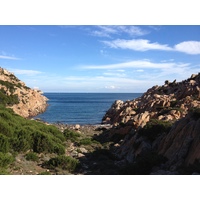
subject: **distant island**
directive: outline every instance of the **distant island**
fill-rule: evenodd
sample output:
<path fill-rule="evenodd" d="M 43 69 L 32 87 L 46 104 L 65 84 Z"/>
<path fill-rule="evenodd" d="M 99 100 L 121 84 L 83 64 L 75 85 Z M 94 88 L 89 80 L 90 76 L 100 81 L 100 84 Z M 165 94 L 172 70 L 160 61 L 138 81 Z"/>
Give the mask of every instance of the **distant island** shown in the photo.
<path fill-rule="evenodd" d="M 90 125 L 81 126 L 78 124 L 71 125 L 59 124 L 50 124 L 36 120 L 30 118 L 46 111 L 48 99 L 42 93 L 42 91 L 29 88 L 12 73 L 5 69 L 0 68 L 0 174 L 22 175 L 27 174 L 37 175 L 82 174 L 86 175 L 93 174 L 102 175 L 107 174 L 124 175 L 161 175 L 200 174 L 200 154 L 199 150 L 200 142 L 199 136 L 200 124 L 200 73 L 191 75 L 191 77 L 181 82 L 165 80 L 163 86 L 154 86 L 148 90 L 140 97 L 133 100 L 123 101 L 119 100 L 115 101 L 111 107 L 106 113 L 102 120 L 102 124 L 94 126 Z"/>

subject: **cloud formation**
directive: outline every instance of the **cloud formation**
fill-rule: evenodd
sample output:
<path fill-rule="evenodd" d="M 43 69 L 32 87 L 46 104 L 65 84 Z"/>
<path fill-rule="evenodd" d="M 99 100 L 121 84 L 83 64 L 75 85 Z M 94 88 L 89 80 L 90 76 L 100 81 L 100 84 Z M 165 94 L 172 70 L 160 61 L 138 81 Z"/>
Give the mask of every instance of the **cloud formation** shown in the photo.
<path fill-rule="evenodd" d="M 141 27 L 135 26 L 123 26 L 125 25 L 117 26 L 110 26 L 106 25 L 108 26 L 96 26 L 96 30 L 94 30 L 91 32 L 93 36 L 102 37 L 107 37 L 109 38 L 113 36 L 113 35 L 117 35 L 126 34 L 132 37 L 138 36 L 142 36 L 147 34 L 150 33 L 145 30 L 140 28 Z"/>
<path fill-rule="evenodd" d="M 183 52 L 183 53 L 195 55 L 200 54 L 200 41 L 185 41 L 178 44 L 174 45 L 174 47 L 170 47 L 169 45 L 165 44 L 160 44 L 156 42 L 155 43 L 151 43 L 149 40 L 143 39 L 134 39 L 130 40 L 120 39 L 115 39 L 117 40 L 107 41 L 102 41 L 104 44 L 111 48 L 120 49 L 127 49 L 137 51 L 142 51 L 157 50 L 170 51 Z"/>
<path fill-rule="evenodd" d="M 118 40 L 108 41 L 104 41 L 102 42 L 111 48 L 115 48 L 128 49 L 138 51 L 156 50 L 174 50 L 171 48 L 167 46 L 169 45 L 164 44 L 164 45 L 157 43 L 150 43 L 150 41 L 149 40 L 141 39 L 126 40 L 122 39 L 116 39 Z"/>
<path fill-rule="evenodd" d="M 176 45 L 175 45 L 174 49 L 177 51 L 183 52 L 189 54 L 194 54 L 192 55 L 199 54 L 200 54 L 200 41 L 184 41 L 186 42 L 182 42 Z"/>
<path fill-rule="evenodd" d="M 13 60 L 19 60 L 21 59 L 13 56 L 0 55 L 0 59 L 4 59 Z"/>
<path fill-rule="evenodd" d="M 82 68 L 87 69 L 122 69 L 128 68 L 143 69 L 169 69 L 175 67 L 186 67 L 190 65 L 189 63 L 179 63 L 171 62 L 165 63 L 153 62 L 146 60 L 134 60 L 136 61 L 132 61 L 120 63 L 115 64 L 103 65 L 91 65 L 82 67 Z"/>
<path fill-rule="evenodd" d="M 43 74 L 41 73 L 43 72 L 34 70 L 29 70 L 15 69 L 9 69 L 9 71 L 10 71 L 17 75 L 21 75 L 34 76 L 39 74 Z"/>

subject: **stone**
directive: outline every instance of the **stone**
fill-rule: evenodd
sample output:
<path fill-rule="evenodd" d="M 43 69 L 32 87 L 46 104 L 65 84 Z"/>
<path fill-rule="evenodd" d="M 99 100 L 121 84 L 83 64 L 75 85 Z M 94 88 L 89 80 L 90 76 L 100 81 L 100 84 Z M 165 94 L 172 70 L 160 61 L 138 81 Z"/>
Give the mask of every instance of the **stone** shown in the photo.
<path fill-rule="evenodd" d="M 192 74 L 190 78 L 193 79 L 197 77 L 199 75 L 197 74 Z"/>
<path fill-rule="evenodd" d="M 76 124 L 74 128 L 76 130 L 78 130 L 82 127 L 78 124 Z"/>
<path fill-rule="evenodd" d="M 81 153 L 78 153 L 77 157 L 79 158 L 84 157 L 85 157 L 85 155 Z"/>
<path fill-rule="evenodd" d="M 82 153 L 87 153 L 89 151 L 82 147 L 80 149 L 79 147 L 79 151 Z"/>

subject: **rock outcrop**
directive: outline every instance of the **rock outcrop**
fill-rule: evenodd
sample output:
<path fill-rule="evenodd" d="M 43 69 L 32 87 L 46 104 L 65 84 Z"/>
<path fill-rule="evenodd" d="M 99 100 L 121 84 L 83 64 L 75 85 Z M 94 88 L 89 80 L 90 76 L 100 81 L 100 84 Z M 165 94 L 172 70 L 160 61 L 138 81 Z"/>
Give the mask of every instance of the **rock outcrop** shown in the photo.
<path fill-rule="evenodd" d="M 26 86 L 24 82 L 20 81 L 13 73 L 11 73 L 5 69 L 1 68 L 0 69 L 0 90 L 3 96 L 4 95 L 5 95 L 11 99 L 6 105 L 7 107 L 12 108 L 15 113 L 20 115 L 26 118 L 35 116 L 45 111 L 47 107 L 47 103 L 48 99 L 44 96 L 43 96 L 41 91 L 40 90 L 32 89 Z"/>
<path fill-rule="evenodd" d="M 181 168 L 190 166 L 200 162 L 200 155 L 199 151 L 200 145 L 200 141 L 199 137 L 200 131 L 200 73 L 196 75 L 193 75 L 188 79 L 181 82 L 174 81 L 171 83 L 167 80 L 163 86 L 155 86 L 151 88 L 140 97 L 130 101 L 123 102 L 119 100 L 115 101 L 102 119 L 102 123 L 108 123 L 112 125 L 112 128 L 107 135 L 107 137 L 114 138 L 118 137 L 122 142 L 120 144 L 114 145 L 114 152 L 120 163 L 138 163 L 134 166 L 139 166 L 139 163 L 151 163 L 153 167 L 156 159 L 161 160 L 160 155 L 167 160 L 167 161 L 158 167 L 158 166 L 151 169 L 153 174 L 179 174 L 178 170 Z M 153 155 L 153 159 L 149 156 L 146 155 Z M 198 173 L 200 172 L 200 165 Z M 118 136 L 120 135 L 124 138 Z"/>
<path fill-rule="evenodd" d="M 103 118 L 101 123 L 109 123 L 115 126 L 122 124 L 126 124 L 130 125 L 135 128 L 144 127 L 150 119 L 157 119 L 167 121 L 175 121 L 185 116 L 191 108 L 200 107 L 200 74 L 196 75 L 192 75 L 191 78 L 181 82 L 173 82 L 165 81 L 165 84 L 162 86 L 154 86 L 144 93 L 141 97 L 131 101 L 124 102 L 120 100 L 115 101 L 111 107 L 107 112 Z"/>

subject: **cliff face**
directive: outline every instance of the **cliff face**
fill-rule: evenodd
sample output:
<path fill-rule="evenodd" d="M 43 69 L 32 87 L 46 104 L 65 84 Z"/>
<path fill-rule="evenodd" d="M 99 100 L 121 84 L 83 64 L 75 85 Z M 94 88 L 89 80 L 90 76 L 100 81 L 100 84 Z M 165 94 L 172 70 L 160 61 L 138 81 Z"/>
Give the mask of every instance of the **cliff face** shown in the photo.
<path fill-rule="evenodd" d="M 160 155 L 167 159 L 167 162 L 160 167 L 162 171 L 157 173 L 165 174 L 166 170 L 171 172 L 179 169 L 180 167 L 192 165 L 196 161 L 200 161 L 200 152 L 199 154 L 200 142 L 199 136 L 200 130 L 200 73 L 197 75 L 193 75 L 188 79 L 181 82 L 173 82 L 165 81 L 164 86 L 155 86 L 151 88 L 140 97 L 134 100 L 124 102 L 119 100 L 115 101 L 111 108 L 108 110 L 103 119 L 103 123 L 109 123 L 113 126 L 107 135 L 108 138 L 114 139 L 118 138 L 122 139 L 114 142 L 116 142 L 114 151 L 119 160 L 130 163 L 136 163 L 139 155 L 140 158 L 143 154 L 143 159 L 149 153 Z"/>
<path fill-rule="evenodd" d="M 15 113 L 21 115 L 21 116 L 26 118 L 30 117 L 35 116 L 45 111 L 47 107 L 47 98 L 41 94 L 41 91 L 32 89 L 29 88 L 12 73 L 2 68 L 0 68 L 0 86 L 1 98 L 0 96 L 1 103 L 5 103 L 3 102 L 5 101 L 6 106 L 13 109 Z"/>

